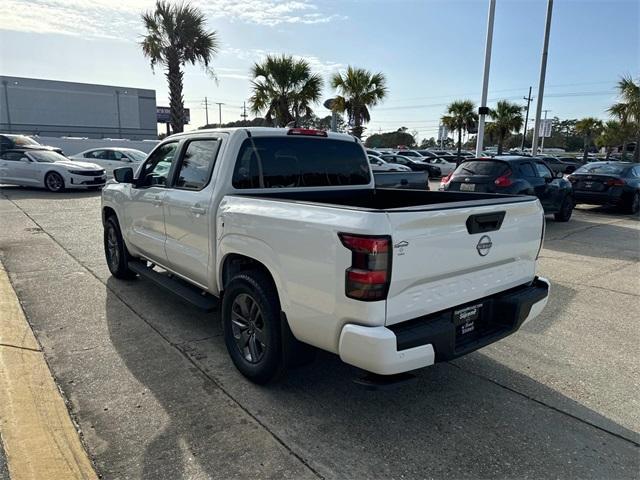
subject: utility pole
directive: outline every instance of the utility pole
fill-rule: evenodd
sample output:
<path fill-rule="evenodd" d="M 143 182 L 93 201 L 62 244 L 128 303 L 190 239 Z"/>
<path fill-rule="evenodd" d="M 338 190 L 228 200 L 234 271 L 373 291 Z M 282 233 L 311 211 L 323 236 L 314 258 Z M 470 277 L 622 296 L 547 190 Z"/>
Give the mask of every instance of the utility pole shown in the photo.
<path fill-rule="evenodd" d="M 241 114 L 241 118 L 245 121 L 246 121 L 248 116 L 246 112 L 246 102 L 243 102 L 243 113 Z"/>
<path fill-rule="evenodd" d="M 548 52 L 549 39 L 552 15 L 553 7 L 553 0 L 548 0 L 546 16 L 546 21 L 542 55 L 537 103 L 536 113 L 536 117 L 532 142 L 532 154 L 537 155 L 538 139 L 544 92 L 546 71 Z"/>
<path fill-rule="evenodd" d="M 493 30 L 495 11 L 495 0 L 489 0 L 489 8 L 485 52 L 483 82 L 481 102 L 478 113 L 479 113 L 479 119 L 476 146 L 476 157 L 480 157 L 482 153 L 483 149 L 485 122 L 485 116 L 490 112 L 486 104 L 487 102 L 488 86 L 491 56 Z"/>
<path fill-rule="evenodd" d="M 542 132 L 543 134 L 541 138 L 541 143 L 540 152 L 543 153 L 544 145 L 544 138 L 545 140 L 544 132 Z M 547 113 L 551 110 L 544 110 L 544 114 L 545 126 L 546 128 Z"/>
<path fill-rule="evenodd" d="M 525 143 L 527 132 L 528 126 L 528 122 L 530 106 L 530 102 L 532 101 L 533 97 L 531 97 L 532 86 L 529 87 L 529 92 L 527 97 L 523 97 L 523 99 L 527 101 L 526 112 L 526 114 L 524 126 L 524 131 L 522 140 L 521 145 L 521 153 L 524 153 Z"/>
<path fill-rule="evenodd" d="M 205 111 L 206 121 L 206 125 L 209 125 L 208 108 L 208 100 L 206 96 L 205 95 L 204 101 Z"/>
<path fill-rule="evenodd" d="M 222 124 L 221 107 L 221 106 L 225 104 L 221 102 L 214 102 L 218 105 L 219 109 L 219 127 L 217 128 L 221 128 Z"/>

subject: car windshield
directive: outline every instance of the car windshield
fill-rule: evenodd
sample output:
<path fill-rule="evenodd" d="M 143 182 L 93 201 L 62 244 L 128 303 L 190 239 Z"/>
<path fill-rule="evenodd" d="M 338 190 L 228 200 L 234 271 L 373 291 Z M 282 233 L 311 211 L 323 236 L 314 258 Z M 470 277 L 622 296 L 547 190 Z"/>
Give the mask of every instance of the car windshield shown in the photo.
<path fill-rule="evenodd" d="M 626 167 L 610 164 L 588 164 L 590 165 L 585 165 L 576 170 L 574 173 L 578 174 L 581 173 L 598 174 L 611 175 L 621 175 Z"/>
<path fill-rule="evenodd" d="M 459 165 L 454 174 L 457 175 L 476 175 L 497 176 L 503 173 L 507 166 L 504 162 L 485 160 L 480 161 L 468 161 Z"/>
<path fill-rule="evenodd" d="M 16 146 L 25 146 L 40 145 L 38 142 L 26 136 L 22 135 L 12 135 L 7 137 L 13 141 Z"/>
<path fill-rule="evenodd" d="M 52 163 L 58 161 L 64 161 L 68 159 L 58 153 L 51 151 L 30 151 L 29 154 L 33 160 L 42 163 Z"/>
<path fill-rule="evenodd" d="M 137 162 L 141 162 L 145 160 L 147 156 L 145 153 L 137 150 L 127 150 L 126 153 L 130 156 Z"/>
<path fill-rule="evenodd" d="M 260 188 L 282 188 L 368 185 L 371 179 L 368 161 L 361 146 L 357 142 L 321 138 L 287 137 L 259 137 L 246 139 L 241 146 L 235 165 L 232 183 L 234 187 L 239 189 Z"/>

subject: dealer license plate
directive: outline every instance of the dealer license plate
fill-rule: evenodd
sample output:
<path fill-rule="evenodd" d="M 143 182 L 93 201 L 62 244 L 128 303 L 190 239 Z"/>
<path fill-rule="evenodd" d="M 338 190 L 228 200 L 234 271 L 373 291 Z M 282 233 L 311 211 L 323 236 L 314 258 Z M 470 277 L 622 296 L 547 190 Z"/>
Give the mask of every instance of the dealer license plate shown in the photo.
<path fill-rule="evenodd" d="M 475 184 L 468 183 L 464 183 L 460 185 L 460 191 L 475 191 Z"/>

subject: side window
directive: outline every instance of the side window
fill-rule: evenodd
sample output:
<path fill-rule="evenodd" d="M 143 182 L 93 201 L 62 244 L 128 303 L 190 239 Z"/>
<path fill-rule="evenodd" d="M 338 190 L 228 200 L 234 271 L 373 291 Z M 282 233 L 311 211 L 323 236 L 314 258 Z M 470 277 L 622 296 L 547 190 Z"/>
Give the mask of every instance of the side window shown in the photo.
<path fill-rule="evenodd" d="M 167 180 L 172 162 L 176 152 L 178 144 L 177 142 L 171 142 L 161 146 L 150 155 L 140 172 L 138 185 L 139 187 L 160 186 L 166 186 Z"/>
<path fill-rule="evenodd" d="M 85 158 L 100 158 L 99 154 L 100 155 L 102 151 L 103 150 L 94 150 L 92 151 L 86 152 L 84 155 Z"/>
<path fill-rule="evenodd" d="M 537 176 L 531 164 L 527 162 L 528 163 L 524 163 L 520 164 L 520 168 L 521 174 L 525 177 L 535 177 Z"/>
<path fill-rule="evenodd" d="M 535 164 L 538 175 L 539 176 L 546 179 L 547 178 L 553 178 L 553 175 L 550 169 L 545 165 L 541 163 L 537 162 Z"/>
<path fill-rule="evenodd" d="M 21 158 L 25 156 L 23 153 L 19 152 L 6 152 L 0 156 L 0 159 L 10 161 L 16 161 L 16 162 L 21 160 Z"/>
<path fill-rule="evenodd" d="M 220 143 L 219 140 L 210 139 L 204 140 L 194 140 L 189 142 L 181 161 L 179 169 L 178 177 L 175 183 L 176 188 L 192 190 L 200 190 L 206 186 L 209 181 L 215 162 Z"/>
<path fill-rule="evenodd" d="M 640 177 L 640 167 L 634 167 L 633 169 L 633 173 L 635 176 L 636 177 Z"/>

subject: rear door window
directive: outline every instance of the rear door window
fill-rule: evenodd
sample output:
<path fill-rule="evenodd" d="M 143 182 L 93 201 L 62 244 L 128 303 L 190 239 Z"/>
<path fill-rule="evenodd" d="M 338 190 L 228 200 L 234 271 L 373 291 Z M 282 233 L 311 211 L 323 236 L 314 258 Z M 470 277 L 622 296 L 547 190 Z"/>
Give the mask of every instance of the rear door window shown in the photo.
<path fill-rule="evenodd" d="M 232 184 L 237 189 L 268 188 L 293 188 L 362 185 L 370 184 L 370 171 L 367 159 L 361 146 L 354 141 L 347 141 L 322 138 L 283 137 L 252 137 L 245 140 L 242 145 L 235 165 Z"/>
<path fill-rule="evenodd" d="M 535 177 L 537 176 L 535 171 L 533 167 L 530 163 L 527 162 L 525 163 L 520 164 L 520 170 L 521 174 L 525 177 Z"/>
<path fill-rule="evenodd" d="M 536 162 L 535 165 L 539 177 L 546 178 L 553 178 L 553 175 L 551 171 L 547 166 L 540 162 Z"/>
<path fill-rule="evenodd" d="M 472 161 L 464 162 L 458 166 L 455 172 L 455 175 L 468 175 L 491 176 L 500 176 L 508 169 L 508 165 L 506 163 L 498 161 L 483 160 L 481 161 Z"/>

